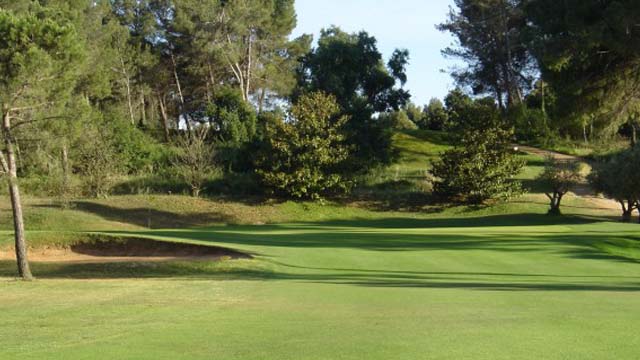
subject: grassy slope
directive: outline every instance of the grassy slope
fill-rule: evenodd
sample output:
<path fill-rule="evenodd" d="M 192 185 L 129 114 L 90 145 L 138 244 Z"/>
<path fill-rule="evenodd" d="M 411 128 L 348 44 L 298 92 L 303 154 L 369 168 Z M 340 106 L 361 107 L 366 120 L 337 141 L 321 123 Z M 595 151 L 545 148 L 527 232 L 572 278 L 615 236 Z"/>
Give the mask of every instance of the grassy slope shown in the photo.
<path fill-rule="evenodd" d="M 346 206 L 285 203 L 253 206 L 229 202 L 194 200 L 177 196 L 119 197 L 101 201 L 78 202 L 74 208 L 62 211 L 43 200 L 32 199 L 28 208 L 31 230 L 98 230 L 166 240 L 209 243 L 243 250 L 256 255 L 256 259 L 215 263 L 121 264 L 33 264 L 40 281 L 26 284 L 9 280 L 14 271 L 12 262 L 0 262 L 0 307 L 3 319 L 0 329 L 0 358 L 39 359 L 43 358 L 222 359 L 509 359 L 520 358 L 575 359 L 599 358 L 636 359 L 640 341 L 635 334 L 640 326 L 637 295 L 640 290 L 640 251 L 638 226 L 597 221 L 596 216 L 614 215 L 589 209 L 581 199 L 569 199 L 566 218 L 552 219 L 542 215 L 547 207 L 540 195 L 533 194 L 513 202 L 482 209 L 452 208 L 436 213 L 380 212 Z M 29 233 L 43 244 L 59 238 L 56 232 Z M 400 167 L 420 169 L 422 160 L 404 155 Z M 538 170 L 539 159 L 532 159 L 522 178 L 530 181 Z M 422 144 L 425 158 L 442 149 L 438 145 Z M 232 222 L 236 225 L 179 229 L 188 225 L 201 225 Z M 163 222 L 177 229 L 145 229 L 151 217 L 151 227 Z M 419 139 L 406 134 L 404 148 L 412 147 Z M 3 227 L 8 215 L 2 208 Z"/>

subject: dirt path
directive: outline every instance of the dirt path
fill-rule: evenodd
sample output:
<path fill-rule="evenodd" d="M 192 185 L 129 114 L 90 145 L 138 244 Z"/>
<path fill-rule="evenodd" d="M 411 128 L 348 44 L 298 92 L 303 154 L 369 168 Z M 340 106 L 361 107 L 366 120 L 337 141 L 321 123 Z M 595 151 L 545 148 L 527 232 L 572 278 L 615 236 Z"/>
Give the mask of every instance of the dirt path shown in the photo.
<path fill-rule="evenodd" d="M 594 207 L 605 209 L 620 210 L 620 205 L 617 201 L 595 195 L 595 192 L 586 180 L 584 180 L 572 190 L 575 195 L 588 200 L 594 204 Z M 528 146 L 523 146 L 519 145 L 518 147 L 520 151 L 533 155 L 544 157 L 552 156 L 554 158 L 561 161 L 572 161 L 582 163 L 591 166 L 591 164 L 586 160 L 577 156 L 569 155 L 551 151 Z"/>

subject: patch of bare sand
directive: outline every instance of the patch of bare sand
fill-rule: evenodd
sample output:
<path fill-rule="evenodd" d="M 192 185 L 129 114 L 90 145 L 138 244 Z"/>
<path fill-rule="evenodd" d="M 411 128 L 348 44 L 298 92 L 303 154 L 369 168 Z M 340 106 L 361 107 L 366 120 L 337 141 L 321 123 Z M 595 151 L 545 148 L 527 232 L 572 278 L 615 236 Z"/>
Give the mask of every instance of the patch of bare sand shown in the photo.
<path fill-rule="evenodd" d="M 95 241 L 80 242 L 66 247 L 48 247 L 29 249 L 29 260 L 36 262 L 63 263 L 102 263 L 125 262 L 157 262 L 182 260 L 189 261 L 218 261 L 224 259 L 252 258 L 250 255 L 224 248 L 193 244 L 165 242 L 146 239 L 132 238 L 128 239 L 103 239 Z M 0 249 L 0 260 L 16 260 L 14 249 Z"/>

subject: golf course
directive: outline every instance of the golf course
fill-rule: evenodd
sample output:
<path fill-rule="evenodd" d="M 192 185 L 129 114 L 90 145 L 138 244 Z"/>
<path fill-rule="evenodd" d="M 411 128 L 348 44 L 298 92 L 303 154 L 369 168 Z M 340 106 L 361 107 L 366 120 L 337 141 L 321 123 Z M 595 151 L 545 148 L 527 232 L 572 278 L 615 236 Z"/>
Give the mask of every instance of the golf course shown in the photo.
<path fill-rule="evenodd" d="M 0 360 L 640 360 L 640 0 L 0 0 Z"/>
<path fill-rule="evenodd" d="M 640 288 L 640 235 L 635 224 L 618 223 L 618 210 L 592 208 L 588 199 L 570 197 L 563 217 L 548 217 L 543 196 L 533 193 L 507 203 L 478 208 L 457 207 L 427 212 L 379 211 L 350 205 L 289 202 L 255 205 L 219 200 L 197 200 L 181 196 L 130 196 L 84 201 L 62 210 L 48 200 L 29 199 L 26 217 L 39 228 L 30 232 L 34 272 L 37 282 L 14 282 L 15 262 L 6 259 L 0 262 L 2 325 L 0 329 L 0 358 L 45 359 L 92 358 L 172 359 L 177 357 L 195 359 L 435 359 L 442 358 L 505 359 L 522 358 L 573 359 L 605 358 L 634 359 L 640 349 L 638 299 Z M 111 238 L 121 242 L 132 239 L 206 246 L 235 251 L 230 256 L 198 257 L 195 251 L 174 259 L 114 258 L 115 253 L 96 253 L 89 259 L 76 258 L 70 253 L 47 259 L 45 249 L 66 248 L 79 241 L 106 242 Z M 401 144 L 422 150 L 412 156 L 432 157 L 440 148 L 427 142 L 420 148 L 415 137 L 405 134 Z M 528 156 L 529 165 L 522 174 L 523 181 L 539 172 L 536 157 Z M 398 165 L 403 173 L 411 173 L 414 158 L 408 157 Z"/>

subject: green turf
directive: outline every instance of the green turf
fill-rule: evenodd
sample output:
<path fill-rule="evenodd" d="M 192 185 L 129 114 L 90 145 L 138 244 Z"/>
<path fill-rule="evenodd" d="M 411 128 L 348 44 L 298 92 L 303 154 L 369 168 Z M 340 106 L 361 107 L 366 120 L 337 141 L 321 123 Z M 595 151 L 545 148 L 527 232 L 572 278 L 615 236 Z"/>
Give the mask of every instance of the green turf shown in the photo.
<path fill-rule="evenodd" d="M 485 207 L 426 207 L 416 211 L 384 211 L 354 204 L 252 203 L 191 199 L 181 196 L 129 196 L 77 201 L 62 209 L 50 199 L 27 199 L 26 211 L 29 236 L 32 246 L 65 245 L 78 240 L 84 230 L 119 236 L 146 237 L 161 241 L 193 242 L 236 249 L 253 255 L 255 259 L 212 262 L 32 264 L 38 280 L 32 283 L 15 282 L 15 264 L 0 260 L 0 359 L 435 359 L 637 359 L 640 348 L 640 236 L 639 225 L 605 221 L 618 215 L 610 210 L 596 209 L 585 199 L 567 197 L 564 217 L 546 217 L 546 199 L 536 192 L 513 201 Z M 404 150 L 399 167 L 416 173 L 447 145 L 437 134 L 416 132 L 397 136 L 396 141 Z M 535 175 L 542 169 L 540 159 L 527 156 L 528 166 L 519 178 L 536 190 Z M 8 206 L 0 203 L 0 248 L 10 245 Z"/>

